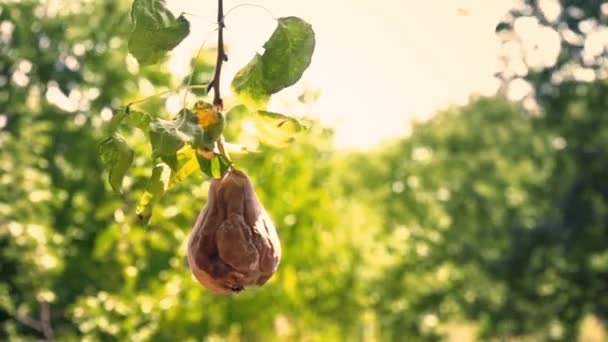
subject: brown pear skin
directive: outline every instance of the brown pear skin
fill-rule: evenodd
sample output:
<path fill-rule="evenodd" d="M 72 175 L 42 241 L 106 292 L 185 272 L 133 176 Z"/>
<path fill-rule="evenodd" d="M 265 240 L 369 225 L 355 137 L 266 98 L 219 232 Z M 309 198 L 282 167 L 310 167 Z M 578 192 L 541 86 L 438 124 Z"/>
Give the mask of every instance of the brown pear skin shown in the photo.
<path fill-rule="evenodd" d="M 188 242 L 187 253 L 189 267 L 197 281 L 211 291 L 218 294 L 228 294 L 240 291 L 251 286 L 260 286 L 266 283 L 277 269 L 281 255 L 281 247 L 275 227 L 258 198 L 249 179 L 244 172 L 232 169 L 222 178 L 211 181 L 207 202 L 197 218 Z"/>

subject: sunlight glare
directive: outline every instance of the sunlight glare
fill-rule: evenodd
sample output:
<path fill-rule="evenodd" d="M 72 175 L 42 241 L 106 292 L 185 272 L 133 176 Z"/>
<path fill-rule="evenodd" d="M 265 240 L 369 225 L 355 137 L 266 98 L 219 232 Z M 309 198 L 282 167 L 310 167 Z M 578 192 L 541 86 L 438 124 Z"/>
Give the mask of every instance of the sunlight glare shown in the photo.
<path fill-rule="evenodd" d="M 291 2 L 269 0 L 250 2 L 265 6 L 277 17 L 296 14 L 312 24 L 316 34 L 317 44 L 312 64 L 295 89 L 302 93 L 302 83 L 321 90 L 320 99 L 307 107 L 306 113 L 291 113 L 311 115 L 336 129 L 335 143 L 340 148 L 370 148 L 384 140 L 407 134 L 411 120 L 428 118 L 438 109 L 454 103 L 465 103 L 474 93 L 491 94 L 498 88 L 494 76 L 499 45 L 494 34 L 494 27 L 511 5 L 509 1 L 460 0 L 438 5 L 436 1 L 408 2 L 393 0 L 364 1 L 355 0 Z M 241 7 L 232 12 L 226 21 L 226 39 L 229 49 L 229 62 L 224 66 L 222 88 L 227 95 L 230 81 L 236 72 L 249 61 L 271 34 L 275 24 L 271 17 L 259 8 Z M 213 30 L 214 9 L 209 10 L 209 4 L 194 0 L 180 1 L 168 1 L 169 7 L 177 13 L 182 12 L 193 13 L 192 30 L 196 39 L 188 39 L 174 56 L 181 63 L 172 63 L 172 69 L 179 69 L 196 51 L 209 30 Z M 279 99 L 271 102 L 271 109 L 288 113 L 300 107 Z M 226 1 L 226 9 L 236 5 L 237 1 Z"/>

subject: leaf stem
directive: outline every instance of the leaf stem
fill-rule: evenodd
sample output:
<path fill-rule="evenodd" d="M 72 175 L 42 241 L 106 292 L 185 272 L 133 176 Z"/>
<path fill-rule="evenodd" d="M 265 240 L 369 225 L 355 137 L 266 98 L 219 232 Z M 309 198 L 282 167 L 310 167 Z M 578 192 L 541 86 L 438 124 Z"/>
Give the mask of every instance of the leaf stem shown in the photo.
<path fill-rule="evenodd" d="M 224 20 L 223 5 L 223 0 L 218 0 L 218 12 L 217 16 L 218 32 L 218 39 L 217 58 L 215 68 L 215 73 L 213 78 L 208 87 L 209 92 L 212 88 L 214 91 L 213 105 L 217 107 L 221 111 L 223 108 L 223 102 L 221 97 L 220 86 L 220 81 L 222 65 L 223 62 L 228 60 L 227 56 L 224 49 L 223 33 L 223 29 L 225 28 Z"/>
<path fill-rule="evenodd" d="M 126 110 L 133 106 L 133 105 L 141 103 L 149 100 L 153 98 L 163 96 L 172 92 L 176 91 L 176 89 L 170 89 L 153 94 L 144 98 L 140 99 L 130 102 L 125 106 L 125 110 Z M 209 82 L 208 84 L 204 84 L 192 85 L 187 86 L 187 89 L 207 89 L 210 87 Z"/>

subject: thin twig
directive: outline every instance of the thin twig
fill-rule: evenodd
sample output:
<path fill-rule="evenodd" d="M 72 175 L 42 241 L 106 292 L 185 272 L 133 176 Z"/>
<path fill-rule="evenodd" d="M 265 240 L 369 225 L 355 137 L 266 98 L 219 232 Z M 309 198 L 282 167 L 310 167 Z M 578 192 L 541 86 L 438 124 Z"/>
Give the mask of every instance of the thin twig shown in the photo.
<path fill-rule="evenodd" d="M 186 106 L 186 101 L 189 91 L 189 89 L 198 89 L 194 87 L 196 86 L 191 87 L 191 82 L 196 69 L 196 63 L 208 39 L 210 34 L 214 32 L 216 30 L 213 30 L 206 35 L 202 43 L 199 48 L 195 57 L 192 63 L 191 70 L 187 84 L 184 96 L 183 103 L 183 108 L 187 107 Z M 209 84 L 204 86 L 206 90 L 209 86 Z"/>
<path fill-rule="evenodd" d="M 223 102 L 221 96 L 220 85 L 221 71 L 222 67 L 222 63 L 228 60 L 227 56 L 224 49 L 223 32 L 225 26 L 224 22 L 223 5 L 223 0 L 218 0 L 218 12 L 217 16 L 218 32 L 218 41 L 217 56 L 214 76 L 208 87 L 208 91 L 214 90 L 213 105 L 217 107 L 221 111 L 223 108 Z"/>
<path fill-rule="evenodd" d="M 184 94 L 182 107 L 185 108 L 186 106 L 186 102 L 190 87 L 193 76 L 195 72 L 196 63 L 203 48 L 206 43 L 206 39 L 205 39 L 199 48 L 193 63 L 191 72 L 189 76 L 188 80 Z"/>
<path fill-rule="evenodd" d="M 136 100 L 131 102 L 127 104 L 126 108 L 129 108 L 134 105 L 139 103 L 144 102 L 152 98 L 162 96 L 169 93 L 173 91 L 174 90 L 164 90 L 166 91 L 159 92 L 143 98 L 143 99 Z"/>
<path fill-rule="evenodd" d="M 249 3 L 243 3 L 234 6 L 228 10 L 224 16 L 224 19 L 229 16 L 230 13 L 235 10 L 241 7 L 252 7 L 262 9 L 275 20 L 278 20 L 270 10 L 265 7 L 261 5 Z"/>
<path fill-rule="evenodd" d="M 130 107 L 136 104 L 141 103 L 153 98 L 162 96 L 170 93 L 176 91 L 176 89 L 170 89 L 172 90 L 167 90 L 160 92 L 154 94 L 138 100 L 133 101 L 129 103 L 125 106 L 125 109 Z M 188 89 L 208 89 L 209 87 L 209 83 L 205 84 L 191 85 L 186 88 Z"/>

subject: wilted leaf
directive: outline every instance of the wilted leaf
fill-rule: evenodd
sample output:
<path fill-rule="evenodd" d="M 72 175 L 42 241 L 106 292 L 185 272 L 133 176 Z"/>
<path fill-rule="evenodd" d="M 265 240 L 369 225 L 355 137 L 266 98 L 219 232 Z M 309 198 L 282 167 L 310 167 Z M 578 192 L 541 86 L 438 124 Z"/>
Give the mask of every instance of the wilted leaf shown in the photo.
<path fill-rule="evenodd" d="M 176 19 L 172 13 L 166 8 L 164 0 L 134 0 L 131 11 L 131 16 L 134 27 L 128 45 L 129 51 L 138 61 L 142 65 L 149 65 L 159 62 L 165 55 L 182 41 L 190 33 L 190 25 L 187 19 L 182 15 Z"/>
<path fill-rule="evenodd" d="M 166 164 L 162 163 L 155 166 L 153 170 L 145 191 L 140 198 L 135 212 L 143 223 L 147 224 L 151 216 L 153 208 L 168 188 L 170 178 L 171 170 Z"/>
<path fill-rule="evenodd" d="M 183 147 L 188 138 L 188 137 L 178 130 L 178 121 L 174 121 L 158 120 L 150 124 L 149 136 L 152 147 L 153 157 L 157 157 L 174 156 L 179 149 Z"/>
<path fill-rule="evenodd" d="M 153 152 L 153 156 L 162 158 L 175 156 L 178 150 L 182 148 L 186 143 L 190 144 L 194 147 L 205 146 L 203 129 L 197 125 L 198 117 L 193 112 L 183 109 L 175 119 L 170 121 L 158 119 L 150 124 L 149 134 Z"/>
<path fill-rule="evenodd" d="M 105 169 L 109 171 L 109 182 L 113 190 L 120 193 L 123 179 L 126 173 L 133 161 L 134 152 L 128 147 L 124 138 L 116 132 L 113 135 L 101 142 L 98 148 L 98 151 Z"/>
<path fill-rule="evenodd" d="M 291 117 L 277 113 L 265 111 L 258 111 L 255 117 L 255 122 L 259 140 L 267 144 L 277 147 L 284 147 L 294 141 L 297 134 L 304 130 L 304 126 L 297 120 Z"/>
<path fill-rule="evenodd" d="M 238 99 L 248 106 L 257 109 L 264 108 L 271 95 L 297 82 L 310 64 L 315 45 L 315 37 L 311 25 L 297 17 L 279 18 L 277 27 L 270 38 L 264 45 L 265 52 L 261 55 L 257 54 L 245 67 L 238 72 L 232 82 L 232 88 Z"/>

